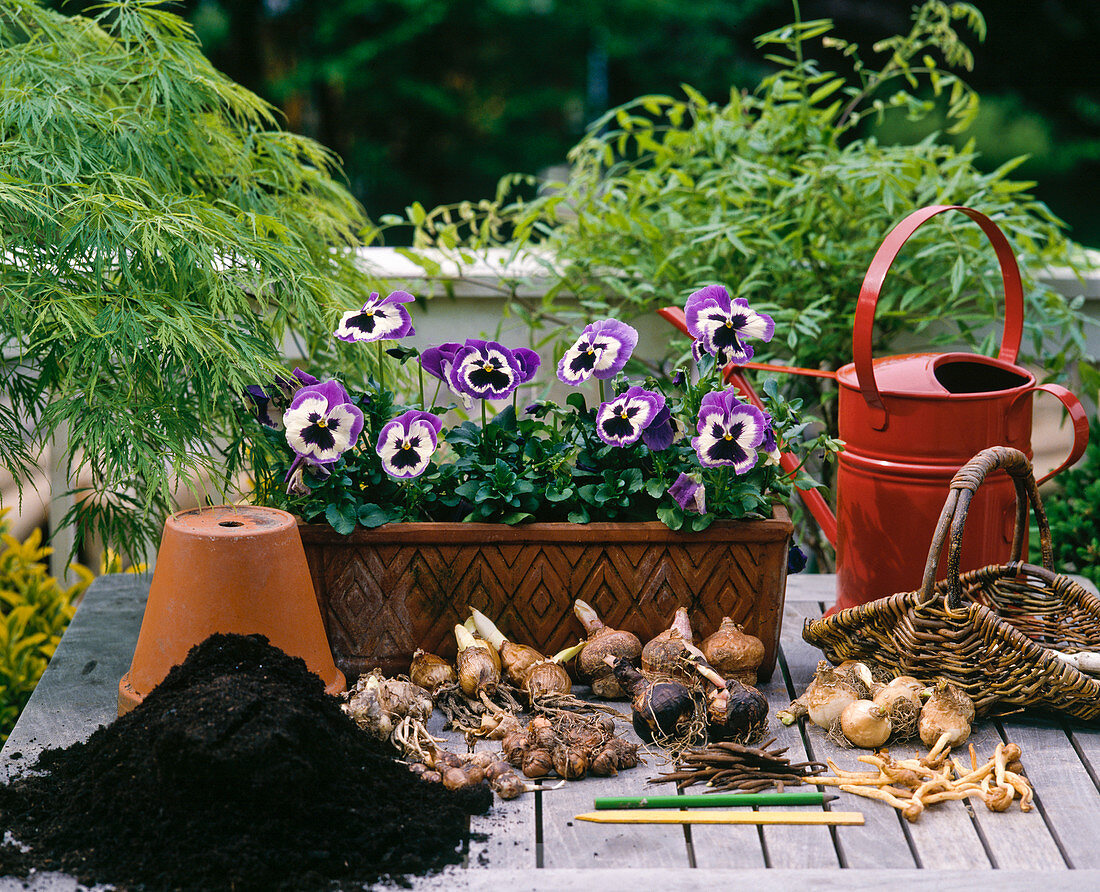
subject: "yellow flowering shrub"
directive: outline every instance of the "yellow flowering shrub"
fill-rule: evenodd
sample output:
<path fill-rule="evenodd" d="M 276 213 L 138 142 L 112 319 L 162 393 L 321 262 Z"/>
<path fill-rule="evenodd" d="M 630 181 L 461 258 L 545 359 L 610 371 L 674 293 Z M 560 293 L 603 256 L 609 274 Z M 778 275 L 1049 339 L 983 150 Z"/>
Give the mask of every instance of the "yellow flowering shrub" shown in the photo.
<path fill-rule="evenodd" d="M 93 572 L 78 564 L 71 565 L 79 579 L 66 589 L 50 574 L 45 561 L 52 552 L 51 548 L 43 546 L 41 531 L 36 529 L 22 543 L 8 532 L 5 509 L 0 512 L 0 741 L 5 740 L 39 680 L 75 610 L 75 604 L 94 578 Z"/>

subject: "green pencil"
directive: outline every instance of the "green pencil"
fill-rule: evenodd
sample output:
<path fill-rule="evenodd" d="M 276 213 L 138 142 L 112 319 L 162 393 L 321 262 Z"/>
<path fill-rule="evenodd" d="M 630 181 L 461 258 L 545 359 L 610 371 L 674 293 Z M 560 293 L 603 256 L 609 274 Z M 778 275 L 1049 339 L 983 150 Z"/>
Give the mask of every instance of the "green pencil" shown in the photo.
<path fill-rule="evenodd" d="M 710 807 L 757 806 L 820 805 L 837 798 L 815 791 L 802 791 L 785 793 L 756 793 L 646 796 L 640 797 L 596 797 L 593 805 L 597 810 L 608 809 Z"/>

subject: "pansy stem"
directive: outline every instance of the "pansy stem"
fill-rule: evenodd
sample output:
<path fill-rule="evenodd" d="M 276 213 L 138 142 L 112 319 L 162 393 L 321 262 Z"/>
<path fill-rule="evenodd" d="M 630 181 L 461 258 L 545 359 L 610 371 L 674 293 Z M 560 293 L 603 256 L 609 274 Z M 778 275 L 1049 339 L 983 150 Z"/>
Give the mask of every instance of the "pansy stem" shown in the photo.
<path fill-rule="evenodd" d="M 419 397 L 422 410 L 427 411 L 428 407 L 425 404 L 424 374 L 422 365 L 418 364 Z"/>
<path fill-rule="evenodd" d="M 383 361 L 383 343 L 381 339 L 377 343 L 378 369 L 379 388 L 381 392 L 385 392 L 384 366 Z"/>
<path fill-rule="evenodd" d="M 601 404 L 606 401 L 605 397 L 604 380 L 602 379 L 597 379 L 598 381 L 599 395 Z"/>
<path fill-rule="evenodd" d="M 481 401 L 481 411 L 482 425 L 483 433 L 487 425 L 487 413 L 486 402 L 483 398 Z"/>

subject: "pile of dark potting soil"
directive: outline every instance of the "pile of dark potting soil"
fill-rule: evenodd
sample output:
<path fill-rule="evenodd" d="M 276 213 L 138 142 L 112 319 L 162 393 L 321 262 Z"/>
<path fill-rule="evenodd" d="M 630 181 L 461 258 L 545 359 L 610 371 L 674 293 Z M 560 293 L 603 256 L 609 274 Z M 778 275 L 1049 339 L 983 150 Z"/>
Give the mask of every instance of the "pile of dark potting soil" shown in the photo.
<path fill-rule="evenodd" d="M 0 848 L 0 875 L 25 875 L 30 868 L 65 871 L 81 880 L 147 890 L 296 890 L 346 888 L 427 873 L 459 860 L 468 832 L 468 814 L 487 811 L 492 799 L 487 788 L 460 796 L 419 780 L 348 719 L 301 659 L 287 656 L 260 636 L 215 635 L 201 644 L 134 711 L 99 729 L 85 742 L 43 753 L 35 767 L 47 774 L 23 777 L 0 789 L 0 827 L 30 850 L 10 844 Z"/>

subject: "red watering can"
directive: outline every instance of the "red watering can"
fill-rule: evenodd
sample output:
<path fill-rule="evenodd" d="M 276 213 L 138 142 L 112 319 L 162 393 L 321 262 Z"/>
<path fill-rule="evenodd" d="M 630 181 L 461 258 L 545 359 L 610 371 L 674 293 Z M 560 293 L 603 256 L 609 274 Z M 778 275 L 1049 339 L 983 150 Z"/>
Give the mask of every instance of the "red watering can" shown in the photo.
<path fill-rule="evenodd" d="M 908 215 L 886 236 L 872 260 L 860 290 L 853 330 L 853 360 L 835 373 L 753 363 L 726 367 L 725 377 L 759 406 L 762 402 L 741 371 L 748 368 L 834 378 L 839 385 L 838 432 L 846 447 L 839 457 L 836 517 L 817 491 L 801 493 L 804 501 L 837 553 L 837 610 L 917 587 L 949 483 L 956 471 L 982 449 L 994 445 L 1012 446 L 1031 458 L 1032 393 L 1041 390 L 1056 396 L 1066 408 L 1074 428 L 1074 444 L 1067 459 L 1039 483 L 1078 461 L 1088 444 L 1088 419 L 1081 402 L 1063 386 L 1037 383 L 1031 372 L 1015 364 L 1023 331 L 1023 295 L 1017 262 L 1003 233 L 987 216 L 967 207 L 939 205 L 923 208 Z M 1004 285 L 1005 325 L 997 358 L 967 353 L 923 353 L 872 359 L 874 312 L 885 276 L 904 243 L 929 218 L 953 209 L 964 213 L 981 227 L 996 251 Z M 1016 493 L 1009 477 L 1001 471 L 987 479 L 971 505 L 962 548 L 967 570 L 1008 561 L 1012 540 Z M 658 313 L 686 333 L 683 310 L 667 307 Z M 794 456 L 782 455 L 781 465 L 790 473 L 798 464 Z"/>

